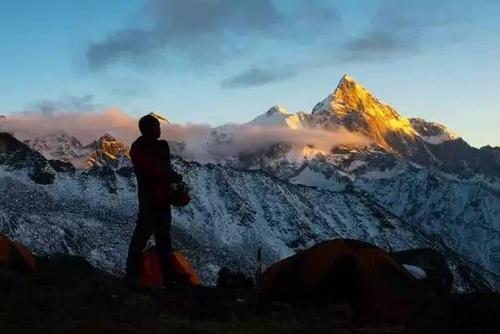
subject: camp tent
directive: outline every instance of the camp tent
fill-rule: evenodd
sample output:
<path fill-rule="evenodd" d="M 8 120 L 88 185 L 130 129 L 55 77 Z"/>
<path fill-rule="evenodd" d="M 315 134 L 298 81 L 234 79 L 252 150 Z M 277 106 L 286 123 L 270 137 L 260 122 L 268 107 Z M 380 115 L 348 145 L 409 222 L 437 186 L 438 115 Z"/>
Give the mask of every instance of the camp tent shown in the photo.
<path fill-rule="evenodd" d="M 0 233 L 0 280 L 14 280 L 21 275 L 29 274 L 35 272 L 36 268 L 36 261 L 30 250 L 19 243 L 11 240 L 4 235 Z"/>
<path fill-rule="evenodd" d="M 163 283 L 162 274 L 157 247 L 152 247 L 144 251 L 142 264 L 140 286 L 145 287 L 161 287 Z M 170 254 L 171 258 L 171 262 L 174 267 L 174 271 L 177 275 L 171 279 L 181 280 L 184 283 L 195 286 L 197 285 L 201 285 L 201 280 L 191 264 L 184 254 L 180 251 L 175 251 Z"/>
<path fill-rule="evenodd" d="M 342 239 L 337 239 L 318 244 L 310 248 L 276 263 L 271 266 L 262 274 L 258 289 L 260 310 L 264 310 L 271 301 L 277 301 L 299 306 L 308 306 L 321 307 L 331 304 L 346 304 L 352 307 L 355 316 L 359 321 L 404 322 L 411 318 L 428 295 L 426 288 L 387 253 L 383 250 L 367 243 L 354 240 Z"/>

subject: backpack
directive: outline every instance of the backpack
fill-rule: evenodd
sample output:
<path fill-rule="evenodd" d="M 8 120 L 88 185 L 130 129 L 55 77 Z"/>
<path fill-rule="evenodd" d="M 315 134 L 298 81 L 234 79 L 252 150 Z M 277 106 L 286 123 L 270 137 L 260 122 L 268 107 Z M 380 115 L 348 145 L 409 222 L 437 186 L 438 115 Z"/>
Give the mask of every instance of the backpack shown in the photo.
<path fill-rule="evenodd" d="M 170 204 L 174 206 L 181 207 L 187 206 L 190 202 L 191 198 L 189 194 L 189 190 L 187 186 L 184 182 L 178 182 L 180 183 L 176 183 L 172 184 L 171 189 L 170 200 Z"/>

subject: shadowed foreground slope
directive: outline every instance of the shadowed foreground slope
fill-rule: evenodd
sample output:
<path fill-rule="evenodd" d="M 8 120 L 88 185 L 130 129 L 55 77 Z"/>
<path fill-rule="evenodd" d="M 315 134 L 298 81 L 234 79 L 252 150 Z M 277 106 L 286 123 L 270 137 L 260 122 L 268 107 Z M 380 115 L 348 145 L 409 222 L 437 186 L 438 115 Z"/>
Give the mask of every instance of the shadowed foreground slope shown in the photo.
<path fill-rule="evenodd" d="M 266 316 L 255 316 L 256 299 L 253 292 L 204 288 L 194 292 L 184 288 L 167 291 L 153 290 L 140 292 L 132 292 L 124 288 L 119 279 L 94 268 L 81 258 L 65 256 L 49 259 L 39 259 L 39 272 L 31 281 L 23 283 L 17 287 L 7 287 L 3 282 L 0 291 L 0 332 L 5 333 L 403 333 L 403 327 L 385 326 L 359 328 L 350 323 L 344 310 L 335 307 L 311 310 L 295 310 L 286 305 L 275 305 Z M 498 333 L 496 315 L 500 309 L 499 295 L 455 295 L 449 298 L 438 300 L 427 308 L 422 316 L 412 322 L 408 333 Z"/>

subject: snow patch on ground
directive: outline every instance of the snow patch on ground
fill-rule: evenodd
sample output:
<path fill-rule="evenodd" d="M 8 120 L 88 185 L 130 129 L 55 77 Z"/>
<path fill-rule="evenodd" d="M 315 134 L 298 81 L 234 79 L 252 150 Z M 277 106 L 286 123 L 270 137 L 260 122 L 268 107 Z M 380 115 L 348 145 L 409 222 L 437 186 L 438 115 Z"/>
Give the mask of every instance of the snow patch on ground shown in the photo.
<path fill-rule="evenodd" d="M 390 169 L 386 170 L 382 170 L 384 171 L 376 170 L 365 172 L 366 173 L 360 175 L 359 178 L 370 179 L 390 179 L 396 176 L 398 172 L 394 169 Z"/>
<path fill-rule="evenodd" d="M 425 271 L 421 268 L 417 266 L 407 264 L 403 264 L 403 266 L 405 269 L 407 271 L 414 277 L 419 280 L 426 279 L 427 277 L 427 275 Z"/>
<path fill-rule="evenodd" d="M 307 186 L 315 187 L 321 189 L 331 189 L 336 187 L 331 184 L 331 180 L 327 179 L 322 173 L 315 172 L 308 167 L 306 167 L 296 176 L 290 179 L 290 183 L 295 184 L 299 184 Z"/>

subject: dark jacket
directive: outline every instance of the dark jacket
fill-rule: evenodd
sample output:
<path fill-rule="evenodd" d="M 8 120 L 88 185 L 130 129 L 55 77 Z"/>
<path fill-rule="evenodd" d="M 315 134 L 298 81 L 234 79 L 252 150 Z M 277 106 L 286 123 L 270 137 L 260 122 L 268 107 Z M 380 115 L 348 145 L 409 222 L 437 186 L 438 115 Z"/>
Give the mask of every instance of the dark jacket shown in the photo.
<path fill-rule="evenodd" d="M 171 164 L 169 146 L 167 141 L 147 138 L 141 135 L 131 146 L 130 154 L 137 180 L 139 205 L 139 212 L 144 213 L 148 211 L 166 211 L 170 209 L 171 184 L 182 181 L 182 176 L 173 171 Z"/>

